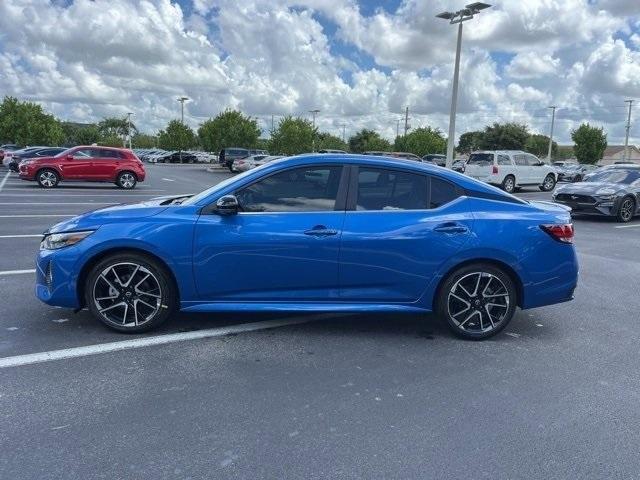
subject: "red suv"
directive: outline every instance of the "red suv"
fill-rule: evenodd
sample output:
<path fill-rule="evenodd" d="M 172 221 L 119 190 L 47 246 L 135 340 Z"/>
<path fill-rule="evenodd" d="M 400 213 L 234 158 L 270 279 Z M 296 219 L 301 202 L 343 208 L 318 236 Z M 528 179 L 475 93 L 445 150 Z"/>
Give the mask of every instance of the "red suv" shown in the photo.
<path fill-rule="evenodd" d="M 24 180 L 37 181 L 42 188 L 55 188 L 61 180 L 84 181 L 113 182 L 119 187 L 125 189 L 133 189 L 137 183 L 145 180 L 145 169 L 143 164 L 132 151 L 126 149 L 91 146 L 80 146 L 68 149 L 52 157 L 44 157 L 26 160 L 19 164 L 19 177 Z"/>

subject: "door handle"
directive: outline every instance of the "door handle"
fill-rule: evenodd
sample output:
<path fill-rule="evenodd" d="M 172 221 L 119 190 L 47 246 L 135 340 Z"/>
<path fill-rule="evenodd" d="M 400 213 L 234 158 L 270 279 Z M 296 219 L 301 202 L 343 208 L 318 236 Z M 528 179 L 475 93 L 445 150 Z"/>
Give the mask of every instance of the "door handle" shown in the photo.
<path fill-rule="evenodd" d="M 306 235 L 319 237 L 332 236 L 337 234 L 339 232 L 336 230 L 327 228 L 323 225 L 317 225 L 310 229 L 303 232 Z"/>
<path fill-rule="evenodd" d="M 434 231 L 442 233 L 468 233 L 469 229 L 465 226 L 461 224 L 453 222 L 448 222 L 439 225 L 434 228 Z"/>

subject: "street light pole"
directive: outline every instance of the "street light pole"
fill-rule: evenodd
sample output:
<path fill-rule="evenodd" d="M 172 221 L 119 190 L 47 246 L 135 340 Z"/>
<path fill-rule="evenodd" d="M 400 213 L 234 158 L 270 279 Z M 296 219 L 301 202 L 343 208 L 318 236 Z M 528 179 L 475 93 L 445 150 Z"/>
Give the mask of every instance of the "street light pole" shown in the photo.
<path fill-rule="evenodd" d="M 450 114 L 449 125 L 449 130 L 447 146 L 446 167 L 451 168 L 453 161 L 455 142 L 455 121 L 457 105 L 457 100 L 459 77 L 459 69 L 461 48 L 463 27 L 463 22 L 471 19 L 482 10 L 490 7 L 491 5 L 480 2 L 476 2 L 468 5 L 463 9 L 453 12 L 445 11 L 435 16 L 438 18 L 448 20 L 450 24 L 458 24 L 458 31 L 455 62 Z"/>
<path fill-rule="evenodd" d="M 547 159 L 550 164 L 551 162 L 552 147 L 553 141 L 554 128 L 555 118 L 555 113 L 557 106 L 551 106 L 547 108 L 550 108 L 552 111 L 552 119 L 551 123 L 549 139 L 548 152 Z"/>
<path fill-rule="evenodd" d="M 132 112 L 128 112 L 127 115 L 127 122 L 128 126 L 127 130 L 129 141 L 129 149 L 132 149 L 132 144 L 131 125 L 131 116 L 135 114 Z"/>
<path fill-rule="evenodd" d="M 177 99 L 177 101 L 181 103 L 181 122 L 184 126 L 184 103 L 189 100 L 189 98 L 184 96 Z"/>
<path fill-rule="evenodd" d="M 629 104 L 628 111 L 628 118 L 626 126 L 626 130 L 624 150 L 624 156 L 623 161 L 628 161 L 629 159 L 628 146 L 629 136 L 631 124 L 630 122 L 631 118 L 631 110 L 633 102 L 633 100 L 624 100 L 626 101 L 624 102 Z"/>
<path fill-rule="evenodd" d="M 312 143 L 312 152 L 315 152 L 315 128 L 316 118 L 316 114 L 320 112 L 320 110 L 318 109 L 309 110 L 309 111 L 312 115 L 313 121 L 312 119 L 313 124 Z"/>

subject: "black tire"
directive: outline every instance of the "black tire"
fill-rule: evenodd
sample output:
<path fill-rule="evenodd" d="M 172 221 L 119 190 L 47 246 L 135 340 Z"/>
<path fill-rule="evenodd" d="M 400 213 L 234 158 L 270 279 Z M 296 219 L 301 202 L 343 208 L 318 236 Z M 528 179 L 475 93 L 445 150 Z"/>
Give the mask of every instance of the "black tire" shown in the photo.
<path fill-rule="evenodd" d="M 126 189 L 134 189 L 137 183 L 137 179 L 136 175 L 132 172 L 128 171 L 124 171 L 119 173 L 116 179 L 116 184 L 119 188 Z"/>
<path fill-rule="evenodd" d="M 516 188 L 516 184 L 515 177 L 512 175 L 507 175 L 503 181 L 502 184 L 502 188 L 505 192 L 509 193 L 513 193 L 514 192 Z"/>
<path fill-rule="evenodd" d="M 542 185 L 538 186 L 540 190 L 546 192 L 552 191 L 555 187 L 557 182 L 556 181 L 556 177 L 552 174 L 551 173 L 547 175 L 543 181 Z"/>
<path fill-rule="evenodd" d="M 636 207 L 635 200 L 631 197 L 624 197 L 621 202 L 616 216 L 617 221 L 622 223 L 626 223 L 632 220 L 635 213 Z"/>
<path fill-rule="evenodd" d="M 455 335 L 461 338 L 473 340 L 481 340 L 494 336 L 505 328 L 514 316 L 517 303 L 517 292 L 512 278 L 501 269 L 491 264 L 483 263 L 477 263 L 465 266 L 451 273 L 440 286 L 436 300 L 436 312 L 440 318 Z M 480 284 L 475 283 L 479 278 Z"/>
<path fill-rule="evenodd" d="M 154 259 L 142 254 L 131 252 L 124 252 L 108 256 L 96 264 L 88 274 L 85 289 L 85 302 L 92 315 L 108 327 L 119 332 L 138 333 L 155 329 L 169 318 L 177 307 L 177 288 L 170 274 L 163 265 Z M 150 277 L 142 278 L 149 273 Z M 112 273 L 115 267 L 116 273 Z"/>
<path fill-rule="evenodd" d="M 37 172 L 36 177 L 35 177 L 40 187 L 45 188 L 55 188 L 58 184 L 60 180 L 60 177 L 56 171 L 52 169 L 45 168 Z"/>
<path fill-rule="evenodd" d="M 235 173 L 233 168 L 233 164 L 231 163 L 227 165 L 228 168 L 231 173 Z"/>

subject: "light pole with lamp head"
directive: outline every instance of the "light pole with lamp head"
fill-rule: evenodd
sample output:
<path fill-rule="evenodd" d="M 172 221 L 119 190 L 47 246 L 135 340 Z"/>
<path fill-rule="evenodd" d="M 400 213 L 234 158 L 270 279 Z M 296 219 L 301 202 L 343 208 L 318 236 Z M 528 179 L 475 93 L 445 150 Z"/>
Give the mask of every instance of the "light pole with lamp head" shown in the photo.
<path fill-rule="evenodd" d="M 313 121 L 312 119 L 313 126 L 312 141 L 312 152 L 315 152 L 315 129 L 316 115 L 321 111 L 318 109 L 313 109 L 308 112 L 312 114 Z"/>
<path fill-rule="evenodd" d="M 131 116 L 136 114 L 132 112 L 128 112 L 127 115 L 127 126 L 128 124 L 127 130 L 129 142 L 129 148 L 131 151 L 132 147 L 132 143 L 131 124 Z"/>
<path fill-rule="evenodd" d="M 471 19 L 482 10 L 490 7 L 491 5 L 480 2 L 476 2 L 468 5 L 464 8 L 455 12 L 444 11 L 435 17 L 448 20 L 450 24 L 458 24 L 458 31 L 453 84 L 449 125 L 449 131 L 447 147 L 446 167 L 451 168 L 453 160 L 455 141 L 455 121 L 457 102 L 460 57 L 463 26 L 463 22 Z"/>

